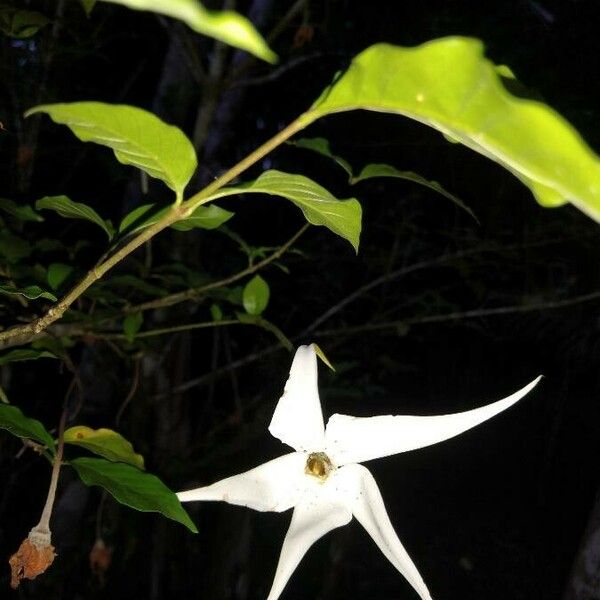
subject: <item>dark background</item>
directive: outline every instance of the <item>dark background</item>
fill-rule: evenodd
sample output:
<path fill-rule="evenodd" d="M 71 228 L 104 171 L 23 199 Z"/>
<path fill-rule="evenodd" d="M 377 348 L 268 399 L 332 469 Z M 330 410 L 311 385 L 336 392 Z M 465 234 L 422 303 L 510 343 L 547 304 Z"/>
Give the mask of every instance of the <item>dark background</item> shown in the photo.
<path fill-rule="evenodd" d="M 321 368 L 321 395 L 326 418 L 336 411 L 353 414 L 458 412 L 508 395 L 541 373 L 546 376 L 537 389 L 510 411 L 454 441 L 368 464 L 380 486 L 394 526 L 435 598 L 447 600 L 544 599 L 588 600 L 600 597 L 598 587 L 576 593 L 572 586 L 584 576 L 574 566 L 598 491 L 600 322 L 597 301 L 569 301 L 600 289 L 598 225 L 570 206 L 548 211 L 538 206 L 527 189 L 502 168 L 422 126 L 394 116 L 358 112 L 329 117 L 311 126 L 301 137 L 324 136 L 356 169 L 370 162 L 385 162 L 438 181 L 472 208 L 481 224 L 437 194 L 404 181 L 374 180 L 349 189 L 342 171 L 327 159 L 290 146 L 280 148 L 244 177 L 249 179 L 268 167 L 309 175 L 339 197 L 358 196 L 365 212 L 360 252 L 322 228 L 312 227 L 282 260 L 290 273 L 271 265 L 264 273 L 273 295 L 265 315 L 297 343 L 318 342 L 338 368 L 335 375 Z M 44 195 L 65 193 L 117 221 L 143 199 L 136 171 L 116 163 L 108 150 L 79 142 L 64 128 L 43 120 L 39 131 L 21 119 L 22 111 L 41 102 L 93 99 L 147 107 L 192 135 L 198 114 L 213 93 L 214 106 L 204 140 L 196 140 L 201 164 L 188 192 L 194 192 L 305 110 L 329 81 L 358 51 L 379 41 L 411 46 L 436 37 L 459 34 L 482 38 L 493 62 L 509 65 L 532 94 L 553 106 L 575 125 L 592 147 L 600 151 L 599 6 L 595 0 L 363 2 L 340 1 L 306 2 L 271 44 L 282 60 L 275 68 L 230 51 L 217 86 L 196 83 L 181 48 L 187 43 L 205 68 L 214 63 L 213 45 L 167 19 L 99 3 L 88 20 L 76 0 L 23 3 L 50 16 L 55 22 L 25 43 L 2 36 L 0 121 L 4 124 L 0 170 L 3 196 L 29 201 Z M 267 332 L 244 328 L 166 336 L 122 355 L 101 344 L 80 339 L 71 352 L 83 383 L 83 407 L 77 422 L 110 428 L 139 368 L 140 378 L 119 428 L 145 456 L 149 468 L 175 490 L 212 482 L 279 455 L 284 448 L 265 429 L 288 374 L 291 357 Z M 223 504 L 187 505 L 200 533 L 195 537 L 174 522 L 125 509 L 79 483 L 64 469 L 52 535 L 59 555 L 48 574 L 11 592 L 7 564 L 0 572 L 0 598 L 168 598 L 261 599 L 268 593 L 290 514 L 262 514 Z M 325 537 L 307 554 L 281 597 L 288 599 L 408 599 L 417 597 L 356 522 Z M 7 435 L 0 435 L 0 555 L 8 558 L 38 519 L 46 493 L 48 466 Z M 230 237 L 218 232 L 162 235 L 152 244 L 155 262 L 181 261 L 212 280 L 244 268 L 244 257 Z M 56 424 L 71 375 L 51 361 L 4 367 L 3 384 L 13 402 L 52 428 Z M 298 209 L 276 198 L 251 197 L 220 202 L 237 214 L 228 227 L 253 245 L 279 246 L 303 224 Z M 209 303 L 200 301 L 148 315 L 144 327 L 205 320 Z M 239 2 L 237 9 L 258 18 L 262 32 L 273 31 L 293 2 Z M 30 236 L 55 235 L 68 244 L 81 237 L 84 224 L 48 218 L 44 226 L 32 225 Z M 100 577 L 89 569 L 89 552 L 99 534 L 113 550 L 112 563 Z M 313 322 L 356 290 L 388 273 L 392 275 L 306 333 Z M 102 234 L 89 228 L 90 245 L 77 258 L 80 268 L 90 267 L 106 247 Z M 166 189 L 151 181 L 150 200 L 168 203 Z M 401 277 L 395 271 L 424 261 L 432 265 Z M 298 29 L 310 26 L 314 38 L 299 45 Z M 439 259 L 466 250 L 462 258 Z"/>

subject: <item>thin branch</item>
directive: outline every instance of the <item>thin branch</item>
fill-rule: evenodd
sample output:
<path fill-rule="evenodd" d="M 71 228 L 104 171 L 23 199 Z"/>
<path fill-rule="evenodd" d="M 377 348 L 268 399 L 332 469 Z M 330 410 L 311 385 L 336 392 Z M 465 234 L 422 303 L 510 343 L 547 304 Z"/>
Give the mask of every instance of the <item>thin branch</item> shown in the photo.
<path fill-rule="evenodd" d="M 250 266 L 245 269 L 223 279 L 195 288 L 193 288 L 166 296 L 134 306 L 127 307 L 126 312 L 133 313 L 153 309 L 162 308 L 186 301 L 196 299 L 204 294 L 208 291 L 228 285 L 256 272 L 272 262 L 280 258 L 300 237 L 308 228 L 310 224 L 306 223 L 287 241 L 278 249 L 266 258 L 259 262 Z"/>
<path fill-rule="evenodd" d="M 549 301 L 535 304 L 506 306 L 502 307 L 477 309 L 411 318 L 381 323 L 375 323 L 352 327 L 317 331 L 318 336 L 353 335 L 359 333 L 389 329 L 405 326 L 452 321 L 482 317 L 552 310 L 600 299 L 600 291 L 594 292 L 561 300 Z"/>

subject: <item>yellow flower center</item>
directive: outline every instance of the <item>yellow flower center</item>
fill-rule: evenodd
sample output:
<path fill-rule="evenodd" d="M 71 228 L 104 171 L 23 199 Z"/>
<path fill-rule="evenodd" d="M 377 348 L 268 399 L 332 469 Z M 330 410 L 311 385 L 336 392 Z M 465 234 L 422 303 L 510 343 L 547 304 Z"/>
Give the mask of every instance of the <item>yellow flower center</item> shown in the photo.
<path fill-rule="evenodd" d="M 322 452 L 316 452 L 309 454 L 305 468 L 305 473 L 317 478 L 321 481 L 325 481 L 329 475 L 334 469 L 332 462 L 326 454 Z"/>

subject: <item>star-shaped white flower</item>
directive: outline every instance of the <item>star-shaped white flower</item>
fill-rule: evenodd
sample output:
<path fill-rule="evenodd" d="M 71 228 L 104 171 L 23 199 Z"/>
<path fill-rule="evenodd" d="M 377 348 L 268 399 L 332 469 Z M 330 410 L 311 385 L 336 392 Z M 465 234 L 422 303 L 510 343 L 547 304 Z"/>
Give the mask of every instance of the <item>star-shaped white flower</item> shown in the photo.
<path fill-rule="evenodd" d="M 223 501 L 261 511 L 281 512 L 294 507 L 291 523 L 283 544 L 273 584 L 267 600 L 277 600 L 296 567 L 311 545 L 331 530 L 347 524 L 355 516 L 384 554 L 413 587 L 423 600 L 431 600 L 431 596 L 423 580 L 393 529 L 376 482 L 367 468 L 357 463 L 424 447 L 453 437 L 477 425 L 510 407 L 530 391 L 539 381 L 540 377 L 509 397 L 485 406 L 461 413 L 436 416 L 379 416 L 362 418 L 333 414 L 325 428 L 318 391 L 316 354 L 313 346 L 302 346 L 297 349 L 283 394 L 276 407 L 269 429 L 270 433 L 295 450 L 244 473 L 227 478 L 208 486 L 178 493 L 180 501 Z"/>

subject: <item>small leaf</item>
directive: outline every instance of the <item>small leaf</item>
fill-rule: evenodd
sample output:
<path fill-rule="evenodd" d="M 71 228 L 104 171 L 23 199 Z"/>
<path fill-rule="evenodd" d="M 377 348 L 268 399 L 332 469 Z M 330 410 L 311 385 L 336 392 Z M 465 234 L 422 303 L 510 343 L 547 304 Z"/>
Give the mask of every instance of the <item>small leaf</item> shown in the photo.
<path fill-rule="evenodd" d="M 206 206 L 200 206 L 196 208 L 192 215 L 173 224 L 170 228 L 180 231 L 188 231 L 197 228 L 207 229 L 208 230 L 217 228 L 234 216 L 234 213 L 221 208 L 213 204 Z"/>
<path fill-rule="evenodd" d="M 0 404 L 0 429 L 5 429 L 17 437 L 30 439 L 38 442 L 47 447 L 54 454 L 54 440 L 50 434 L 39 421 L 25 416 L 19 408 L 11 405 Z"/>
<path fill-rule="evenodd" d="M 299 148 L 307 149 L 332 159 L 336 163 L 345 171 L 350 178 L 353 176 L 353 171 L 349 162 L 342 158 L 336 155 L 331 151 L 329 142 L 326 138 L 319 137 L 315 138 L 302 138 L 288 143 Z"/>
<path fill-rule="evenodd" d="M 113 462 L 99 458 L 78 458 L 70 461 L 84 483 L 89 486 L 96 485 L 108 491 L 119 502 L 136 510 L 146 512 L 157 512 L 184 525 L 193 532 L 197 534 L 197 529 L 175 494 L 163 484 L 161 480 L 155 476 L 142 471 L 128 464 Z"/>
<path fill-rule="evenodd" d="M 9 400 L 3 388 L 0 385 L 0 401 L 5 404 L 9 404 Z"/>
<path fill-rule="evenodd" d="M 34 300 L 40 298 L 44 298 L 55 302 L 57 301 L 57 297 L 36 285 L 27 286 L 23 288 L 17 288 L 11 285 L 4 284 L 0 284 L 0 293 L 11 295 L 21 295 L 31 300 Z"/>
<path fill-rule="evenodd" d="M 264 279 L 259 275 L 255 275 L 245 286 L 243 292 L 243 306 L 247 313 L 251 315 L 259 315 L 264 311 L 268 304 L 270 295 L 270 290 L 268 285 Z"/>
<path fill-rule="evenodd" d="M 19 38 L 28 38 L 34 35 L 43 27 L 47 25 L 51 22 L 47 17 L 37 11 L 21 10 L 6 6 L 0 7 L 0 30 L 10 37 Z"/>
<path fill-rule="evenodd" d="M 223 314 L 222 310 L 218 304 L 213 304 L 210 306 L 210 310 L 213 321 L 219 321 L 223 320 Z"/>
<path fill-rule="evenodd" d="M 360 203 L 354 198 L 340 201 L 324 188 L 305 176 L 286 173 L 275 170 L 270 170 L 265 172 L 255 181 L 224 188 L 215 193 L 211 199 L 243 193 L 262 193 L 281 196 L 291 201 L 301 209 L 306 219 L 313 225 L 322 225 L 349 241 L 357 252 L 360 238 L 362 211 Z"/>
<path fill-rule="evenodd" d="M 96 0 L 80 0 L 80 4 L 81 4 L 88 17 L 89 17 L 96 3 Z"/>
<path fill-rule="evenodd" d="M 103 219 L 90 207 L 82 203 L 78 203 L 63 195 L 57 196 L 47 196 L 38 200 L 35 205 L 37 210 L 52 210 L 64 218 L 85 220 L 94 223 L 103 229 L 108 236 L 110 241 L 114 233 L 108 222 Z"/>
<path fill-rule="evenodd" d="M 64 431 L 64 439 L 65 443 L 82 447 L 110 461 L 117 462 L 126 463 L 143 470 L 144 468 L 144 461 L 143 456 L 135 452 L 131 443 L 118 433 L 110 429 L 103 428 L 95 429 L 85 426 L 73 426 Z"/>
<path fill-rule="evenodd" d="M 379 177 L 389 177 L 407 180 L 416 183 L 432 190 L 443 196 L 468 213 L 475 221 L 479 222 L 472 210 L 457 197 L 446 190 L 436 181 L 430 181 L 418 174 L 411 171 L 401 171 L 392 166 L 387 164 L 373 163 L 365 166 L 357 176 L 350 179 L 350 184 L 355 184 L 361 181 Z"/>
<path fill-rule="evenodd" d="M 18 348 L 0 355 L 0 366 L 5 365 L 11 362 L 16 362 L 32 360 L 36 360 L 40 358 L 57 358 L 55 354 L 45 350 L 40 350 L 28 348 Z"/>
<path fill-rule="evenodd" d="M 118 229 L 119 233 L 124 233 L 131 234 L 150 226 L 159 220 L 170 207 L 161 208 L 155 204 L 145 204 L 135 208 L 123 218 Z"/>
<path fill-rule="evenodd" d="M 126 339 L 130 344 L 134 341 L 136 335 L 140 329 L 143 323 L 143 316 L 142 312 L 136 312 L 126 316 L 123 322 L 123 331 Z"/>
<path fill-rule="evenodd" d="M 273 63 L 277 61 L 276 55 L 271 51 L 262 37 L 256 30 L 249 20 L 234 11 L 210 11 L 204 8 L 198 0 L 102 0 L 123 5 L 135 10 L 149 10 L 181 20 L 198 33 L 212 37 L 228 44 L 246 51 L 268 62 Z"/>
<path fill-rule="evenodd" d="M 184 189 L 196 169 L 197 161 L 194 149 L 190 141 L 180 129 L 167 124 L 151 113 L 137 107 L 96 102 L 76 102 L 43 105 L 35 107 L 26 112 L 26 117 L 39 112 L 47 113 L 55 122 L 67 125 L 80 140 L 94 142 L 111 148 L 119 162 L 137 167 L 152 177 L 160 179 L 176 193 L 177 199 L 181 200 Z"/>
<path fill-rule="evenodd" d="M 44 218 L 36 212 L 31 206 L 24 204 L 19 204 L 12 200 L 3 198 L 0 198 L 0 210 L 4 211 L 20 221 L 29 221 L 40 222 L 44 220 Z"/>
<path fill-rule="evenodd" d="M 400 114 L 426 124 L 505 167 L 531 189 L 537 201 L 542 205 L 555 206 L 568 201 L 600 223 L 600 160 L 570 124 L 546 104 L 512 95 L 504 84 L 496 66 L 485 58 L 482 43 L 476 39 L 454 36 L 431 41 L 413 48 L 398 47 L 387 44 L 375 44 L 355 57 L 350 66 L 320 97 L 301 118 L 302 125 L 306 126 L 325 115 L 359 109 Z"/>
<path fill-rule="evenodd" d="M 32 249 L 29 243 L 23 239 L 13 234 L 5 228 L 0 231 L 0 256 L 2 256 L 8 261 L 12 263 L 18 262 L 20 260 L 27 257 L 32 253 Z"/>
<path fill-rule="evenodd" d="M 61 263 L 53 263 L 49 265 L 46 278 L 47 277 L 48 284 L 52 290 L 56 291 L 73 271 L 73 266 Z"/>

